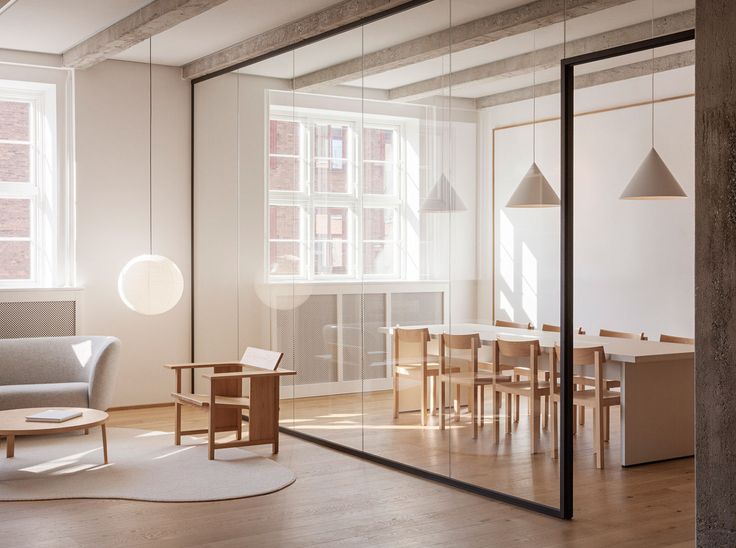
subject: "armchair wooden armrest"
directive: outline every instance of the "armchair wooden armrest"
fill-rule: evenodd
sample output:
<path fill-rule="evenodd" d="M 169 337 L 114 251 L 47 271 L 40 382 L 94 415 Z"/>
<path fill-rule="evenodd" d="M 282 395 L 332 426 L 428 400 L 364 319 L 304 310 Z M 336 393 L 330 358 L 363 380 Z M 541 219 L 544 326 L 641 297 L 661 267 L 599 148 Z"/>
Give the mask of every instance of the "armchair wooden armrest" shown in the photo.
<path fill-rule="evenodd" d="M 294 375 L 297 373 L 291 370 L 279 369 L 272 371 L 255 368 L 243 365 L 244 370 L 241 372 L 213 373 L 203 374 L 202 377 L 211 381 L 219 379 L 243 379 L 255 377 L 270 376 L 281 376 Z"/>
<path fill-rule="evenodd" d="M 167 364 L 162 367 L 174 370 L 189 369 L 203 368 L 223 366 L 240 366 L 244 368 L 245 364 L 238 362 L 202 362 L 198 363 L 172 364 Z"/>

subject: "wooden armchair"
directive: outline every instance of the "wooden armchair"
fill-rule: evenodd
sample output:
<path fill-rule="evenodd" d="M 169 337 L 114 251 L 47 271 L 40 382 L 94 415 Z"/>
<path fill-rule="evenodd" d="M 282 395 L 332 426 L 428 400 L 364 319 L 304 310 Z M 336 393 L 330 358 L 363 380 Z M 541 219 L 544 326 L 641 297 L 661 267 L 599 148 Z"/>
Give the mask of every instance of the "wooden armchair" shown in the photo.
<path fill-rule="evenodd" d="M 278 453 L 279 399 L 280 376 L 297 374 L 296 372 L 277 368 L 284 354 L 277 352 L 248 347 L 240 362 L 220 362 L 179 364 L 163 366 L 175 372 L 176 391 L 172 393 L 175 404 L 175 445 L 181 445 L 181 435 L 208 434 L 208 459 L 213 460 L 216 449 L 264 444 L 272 444 L 273 453 Z M 187 394 L 182 392 L 182 370 L 212 368 L 214 373 L 202 375 L 211 382 L 208 394 Z M 181 414 L 182 404 L 208 408 L 208 427 L 204 429 L 181 430 Z M 235 432 L 236 440 L 227 442 L 215 442 L 216 432 Z M 242 440 L 242 410 L 248 410 L 248 440 Z M 243 379 L 250 379 L 250 393 L 248 397 L 243 396 Z"/>

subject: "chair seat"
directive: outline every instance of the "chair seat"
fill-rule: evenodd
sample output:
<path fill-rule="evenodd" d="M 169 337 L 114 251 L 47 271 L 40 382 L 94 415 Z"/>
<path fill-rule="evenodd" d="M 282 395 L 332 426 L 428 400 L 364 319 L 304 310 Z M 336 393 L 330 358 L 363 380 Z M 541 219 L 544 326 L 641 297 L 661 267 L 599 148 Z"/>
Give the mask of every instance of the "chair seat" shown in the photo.
<path fill-rule="evenodd" d="M 172 396 L 177 402 L 202 407 L 209 407 L 210 403 L 210 398 L 209 394 L 193 394 L 171 393 Z M 247 409 L 250 407 L 250 400 L 246 397 L 216 396 L 215 401 L 216 406 L 233 407 Z"/>
<path fill-rule="evenodd" d="M 590 402 L 595 403 L 596 397 L 595 390 L 584 390 L 580 391 L 574 391 L 573 401 Z M 618 392 L 607 390 L 603 390 L 602 398 L 603 400 L 603 404 L 608 406 L 613 405 L 620 405 L 620 392 Z"/>
<path fill-rule="evenodd" d="M 399 375 L 408 375 L 414 372 L 421 370 L 422 365 L 420 361 L 409 361 L 407 362 L 400 362 L 395 369 Z M 459 372 L 468 367 L 470 361 L 459 358 L 446 358 L 446 370 L 453 373 Z M 437 356 L 428 356 L 427 371 L 429 376 L 438 376 L 440 367 L 439 360 Z"/>
<path fill-rule="evenodd" d="M 496 385 L 497 391 L 518 394 L 527 394 L 531 393 L 531 386 L 529 381 L 515 381 L 513 382 L 502 382 Z M 537 381 L 536 393 L 537 391 L 542 396 L 547 395 L 549 391 L 549 382 L 545 381 Z"/>
<path fill-rule="evenodd" d="M 468 385 L 481 384 L 492 384 L 494 380 L 494 375 L 489 371 L 485 371 L 483 370 L 476 373 L 470 372 L 461 372 L 443 375 L 441 380 L 456 384 Z M 507 383 L 511 381 L 511 376 L 499 374 L 495 376 L 496 382 L 502 382 Z"/>
<path fill-rule="evenodd" d="M 595 377 L 580 375 L 574 375 L 573 380 L 574 384 L 579 384 L 587 386 L 595 386 Z M 604 386 L 608 389 L 622 386 L 621 385 L 621 381 L 617 379 L 604 379 L 603 382 Z"/>

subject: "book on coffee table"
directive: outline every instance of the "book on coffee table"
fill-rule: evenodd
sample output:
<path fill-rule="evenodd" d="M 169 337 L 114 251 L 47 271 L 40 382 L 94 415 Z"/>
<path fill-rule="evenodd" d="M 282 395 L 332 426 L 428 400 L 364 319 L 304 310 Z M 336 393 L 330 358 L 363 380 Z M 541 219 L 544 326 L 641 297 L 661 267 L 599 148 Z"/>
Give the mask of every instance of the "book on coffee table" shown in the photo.
<path fill-rule="evenodd" d="M 33 422 L 49 422 L 58 423 L 82 416 L 82 411 L 78 410 L 59 410 L 49 409 L 26 417 L 26 421 Z"/>

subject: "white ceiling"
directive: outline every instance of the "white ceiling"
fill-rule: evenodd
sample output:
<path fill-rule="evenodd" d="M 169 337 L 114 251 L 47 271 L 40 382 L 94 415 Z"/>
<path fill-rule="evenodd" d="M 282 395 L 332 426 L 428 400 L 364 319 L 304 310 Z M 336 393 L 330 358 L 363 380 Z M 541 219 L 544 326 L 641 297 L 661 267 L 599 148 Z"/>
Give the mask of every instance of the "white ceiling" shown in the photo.
<path fill-rule="evenodd" d="M 150 0 L 18 0 L 0 14 L 0 48 L 7 49 L 59 54 L 147 4 Z"/>
<path fill-rule="evenodd" d="M 243 73 L 281 78 L 289 78 L 305 74 L 422 36 L 449 28 L 450 21 L 456 25 L 525 4 L 531 0 L 437 0 L 305 47 L 242 69 Z M 348 85 L 386 90 L 459 70 L 561 43 L 565 35 L 571 40 L 650 20 L 653 8 L 655 17 L 694 8 L 695 0 L 634 0 L 620 6 L 571 20 L 565 29 L 562 24 L 506 38 L 480 46 L 349 82 Z M 229 0 L 220 5 L 155 36 L 152 43 L 154 63 L 178 66 L 336 3 L 341 0 Z M 18 0 L 0 16 L 0 48 L 58 54 L 145 5 L 151 0 Z M 531 75 L 458 85 L 452 92 L 457 96 L 474 98 L 531 84 Z M 148 42 L 145 41 L 117 55 L 114 59 L 148 62 Z M 556 78 L 557 69 L 537 74 L 537 82 Z"/>
<path fill-rule="evenodd" d="M 564 42 L 565 37 L 572 40 L 651 20 L 653 6 L 655 18 L 694 8 L 694 0 L 644 0 L 635 0 L 622 5 L 571 20 L 565 29 L 561 23 L 531 32 L 516 35 L 473 48 L 352 81 L 346 85 L 386 90 L 520 54 Z M 366 26 L 362 39 L 360 28 L 299 49 L 292 53 L 244 68 L 240 72 L 282 78 L 289 78 L 301 75 L 360 56 L 362 51 L 375 51 L 447 27 L 449 17 L 447 0 L 440 0 Z M 453 95 L 460 97 L 474 98 L 531 85 L 532 75 L 498 78 L 492 81 L 476 82 L 453 87 Z M 458 24 L 528 2 L 528 0 L 509 0 L 502 2 L 492 2 L 488 0 L 453 0 L 452 21 Z M 537 73 L 538 83 L 559 78 L 559 68 Z"/>

